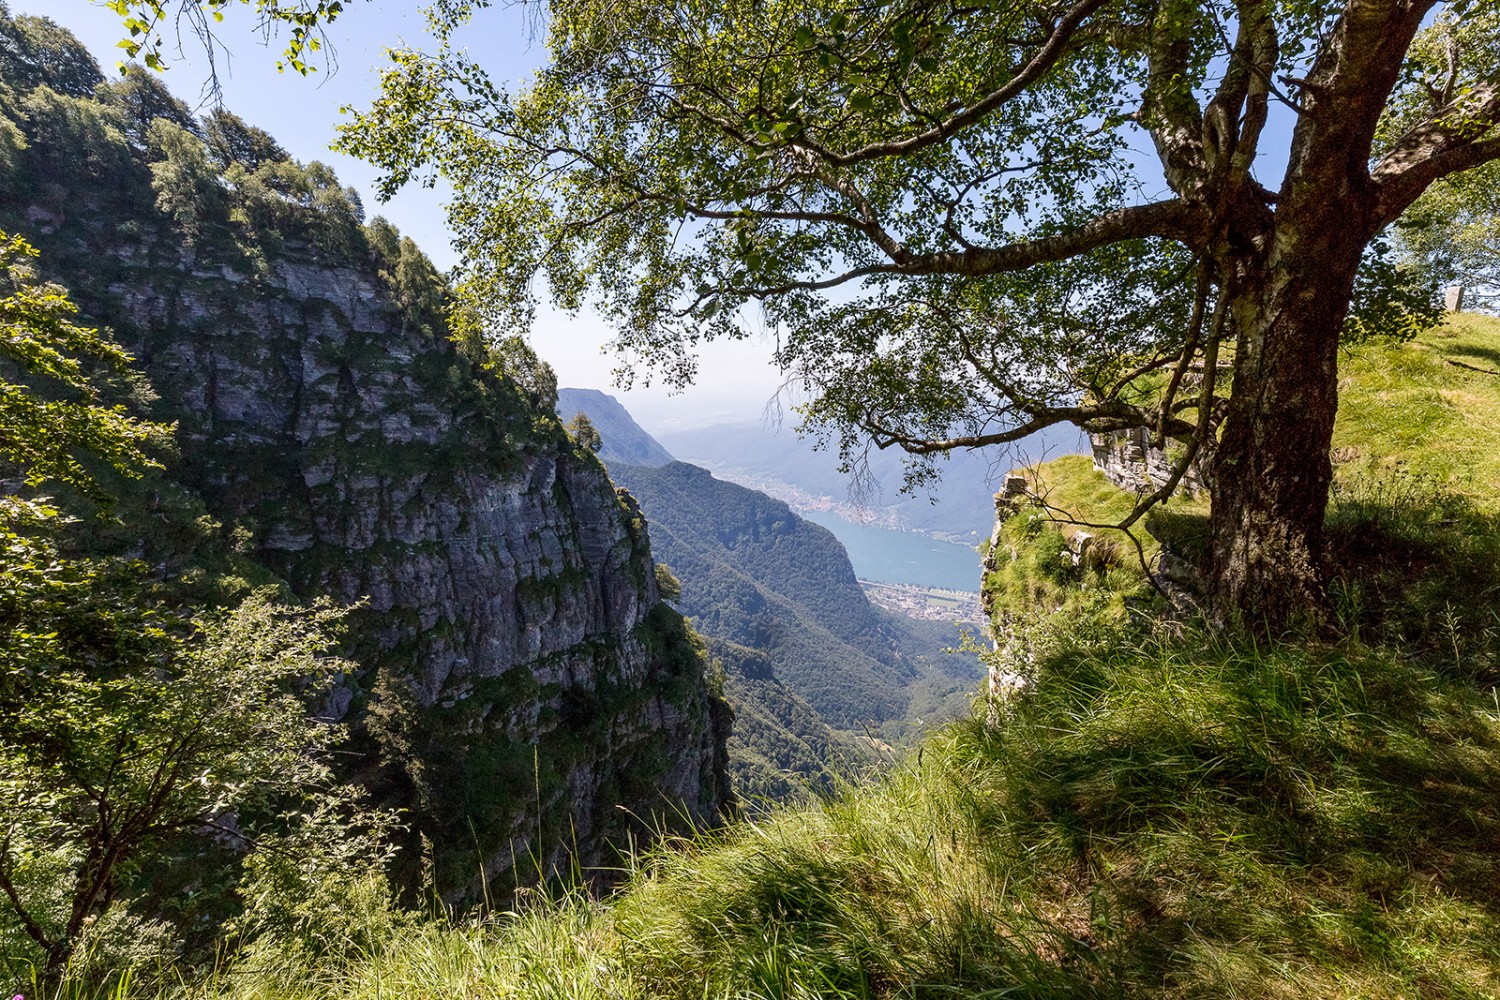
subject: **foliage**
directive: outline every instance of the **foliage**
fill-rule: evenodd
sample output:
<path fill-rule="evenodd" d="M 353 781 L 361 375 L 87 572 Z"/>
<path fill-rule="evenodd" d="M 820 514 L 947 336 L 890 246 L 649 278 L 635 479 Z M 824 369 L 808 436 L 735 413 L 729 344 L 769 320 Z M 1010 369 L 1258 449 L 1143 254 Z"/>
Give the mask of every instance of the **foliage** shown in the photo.
<path fill-rule="evenodd" d="M 106 405 L 96 372 L 122 383 L 128 377 L 130 357 L 106 336 L 72 322 L 77 310 L 60 287 L 39 281 L 31 267 L 37 253 L 22 237 L 0 234 L 0 331 L 0 354 L 9 370 L 0 382 L 0 457 L 23 468 L 30 486 L 51 479 L 88 492 L 98 493 L 80 462 L 79 452 L 89 452 L 128 474 L 138 475 L 142 469 L 155 465 L 146 448 L 161 441 L 169 429 L 131 419 L 122 405 Z"/>
<path fill-rule="evenodd" d="M 156 118 L 150 125 L 148 140 L 154 158 L 151 164 L 152 185 L 157 194 L 156 207 L 169 217 L 186 245 L 191 246 L 200 240 L 208 227 L 218 225 L 227 219 L 227 200 L 217 172 L 209 159 L 203 141 L 166 118 Z"/>
<path fill-rule="evenodd" d="M 305 76 L 319 69 L 309 61 L 325 48 L 322 28 L 337 19 L 346 6 L 343 0 L 104 0 L 105 5 L 119 15 L 128 36 L 118 43 L 128 57 L 137 58 L 149 69 L 160 71 L 167 68 L 160 52 L 164 33 L 180 34 L 185 31 L 201 40 L 212 64 L 219 46 L 213 27 L 224 20 L 226 10 L 240 3 L 252 7 L 259 18 L 259 29 L 268 41 L 280 28 L 288 29 L 287 43 L 277 64 L 278 71 L 288 67 Z"/>
<path fill-rule="evenodd" d="M 565 426 L 569 434 L 577 445 L 591 453 L 597 453 L 602 446 L 602 438 L 586 414 L 579 412 Z"/>
<path fill-rule="evenodd" d="M 7 817 L 7 832 L 0 846 L 0 887 L 8 902 L 7 919 L 18 923 L 39 954 L 43 982 L 56 982 L 87 929 L 125 901 L 130 879 L 162 844 L 184 832 L 205 831 L 254 844 L 251 816 L 280 799 L 310 801 L 330 779 L 327 754 L 340 729 L 310 717 L 310 703 L 348 665 L 328 655 L 344 611 L 322 604 L 304 612 L 278 606 L 264 594 L 253 595 L 231 614 L 199 618 L 188 636 L 180 622 L 142 603 L 131 570 L 62 559 L 53 547 L 7 530 L 0 612 L 6 620 L 6 640 L 0 652 L 5 730 L 0 737 L 0 806 Z"/>
<path fill-rule="evenodd" d="M 48 18 L 29 16 L 12 17 L 4 4 L 0 2 L 0 76 L 18 90 L 25 91 L 44 86 L 69 97 L 84 98 L 92 95 L 96 86 L 104 81 L 103 75 L 85 46 L 71 33 Z"/>
<path fill-rule="evenodd" d="M 1458 283 L 1467 286 L 1466 300 L 1495 307 L 1500 297 L 1500 165 L 1492 163 L 1435 183 L 1413 206 L 1397 227 L 1398 246 L 1404 257 L 1430 283 L 1440 287 Z M 1433 86 L 1440 93 L 1452 93 L 1460 85 L 1458 67 L 1475 52 L 1494 51 L 1500 44 L 1500 11 L 1478 9 L 1444 13 L 1419 41 L 1415 51 L 1432 69 Z M 1409 125 L 1415 110 L 1409 107 L 1393 117 L 1391 132 Z"/>
<path fill-rule="evenodd" d="M 1500 167 L 1493 164 L 1433 187 L 1415 206 L 1399 232 L 1402 249 L 1439 288 L 1456 284 L 1465 286 L 1465 304 L 1494 310 L 1500 297 L 1500 217 Z"/>
<path fill-rule="evenodd" d="M 513 382 L 522 392 L 536 412 L 549 414 L 556 411 L 558 386 L 555 372 L 522 338 L 513 336 L 487 341 L 474 328 L 472 316 L 468 323 L 460 327 L 458 337 L 482 343 L 487 365 Z"/>
<path fill-rule="evenodd" d="M 211 110 L 204 119 L 203 130 L 212 156 L 221 170 L 227 169 L 231 163 L 239 163 L 252 172 L 269 162 L 289 160 L 290 156 L 267 132 L 247 123 L 226 108 L 219 107 Z"/>
<path fill-rule="evenodd" d="M 682 587 L 680 579 L 675 575 L 667 564 L 658 562 L 655 566 L 655 575 L 658 591 L 663 600 L 674 601 L 681 597 Z"/>
<path fill-rule="evenodd" d="M 82 182 L 92 184 L 116 183 L 132 173 L 131 150 L 118 117 L 112 110 L 91 99 L 69 97 L 43 85 L 30 92 L 18 104 L 29 147 L 24 160 L 32 187 L 38 195 L 46 197 L 46 186 Z"/>
<path fill-rule="evenodd" d="M 148 147 L 150 131 L 155 121 L 163 120 L 201 139 L 202 129 L 185 103 L 173 95 L 159 78 L 137 65 L 127 66 L 121 78 L 98 86 L 93 95 L 98 102 L 115 111 L 123 133 L 137 150 Z"/>
<path fill-rule="evenodd" d="M 301 238 L 344 258 L 363 248 L 364 209 L 360 197 L 352 187 L 341 186 L 331 168 L 317 161 L 305 164 L 289 160 L 266 160 L 253 170 L 237 160 L 224 171 L 224 181 L 232 193 L 231 219 L 245 226 L 260 246 L 277 249 L 289 238 Z"/>
<path fill-rule="evenodd" d="M 401 236 L 394 226 L 378 215 L 366 225 L 364 233 L 380 264 L 379 275 L 384 282 L 393 302 L 402 313 L 407 323 L 434 336 L 445 333 L 448 326 L 446 315 L 446 283 L 430 260 L 410 237 Z"/>
<path fill-rule="evenodd" d="M 358 959 L 384 946 L 407 919 L 396 904 L 386 872 L 393 858 L 394 814 L 364 810 L 356 792 L 346 786 L 330 789 L 287 831 L 260 836 L 245 859 L 241 893 L 245 901 L 245 913 L 237 922 L 236 931 L 252 941 L 244 961 L 261 976 L 276 966 Z"/>

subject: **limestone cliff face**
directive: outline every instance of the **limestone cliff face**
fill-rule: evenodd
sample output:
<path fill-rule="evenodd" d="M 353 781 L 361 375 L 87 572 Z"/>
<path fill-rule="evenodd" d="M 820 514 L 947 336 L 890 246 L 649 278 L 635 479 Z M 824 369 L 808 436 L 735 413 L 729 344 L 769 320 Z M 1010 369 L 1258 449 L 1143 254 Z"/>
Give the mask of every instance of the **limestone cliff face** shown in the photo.
<path fill-rule="evenodd" d="M 157 239 L 55 241 L 50 254 L 92 321 L 110 325 L 140 360 L 161 400 L 162 413 L 178 420 L 183 460 L 172 472 L 302 597 L 366 602 L 351 640 L 362 671 L 337 693 L 332 709 L 361 724 L 359 777 L 408 810 L 411 826 L 433 845 L 440 887 L 452 898 L 477 895 L 482 871 L 493 893 L 575 861 L 585 866 L 610 860 L 606 844 L 644 835 L 651 824 L 712 823 L 726 800 L 726 710 L 681 619 L 660 601 L 644 522 L 629 495 L 617 492 L 594 456 L 575 450 L 552 416 L 530 405 L 512 382 L 490 373 L 396 308 L 374 261 L 289 243 L 268 260 L 248 261 Z M 75 231 L 54 211 L 31 217 L 33 231 Z"/>

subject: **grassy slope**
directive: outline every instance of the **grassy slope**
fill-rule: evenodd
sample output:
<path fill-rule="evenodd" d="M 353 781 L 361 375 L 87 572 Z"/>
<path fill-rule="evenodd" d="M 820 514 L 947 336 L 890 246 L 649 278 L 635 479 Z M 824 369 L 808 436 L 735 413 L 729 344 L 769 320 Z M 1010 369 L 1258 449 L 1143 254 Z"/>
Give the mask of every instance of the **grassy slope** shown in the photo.
<path fill-rule="evenodd" d="M 1370 345 L 1349 361 L 1337 445 L 1347 450 L 1330 530 L 1342 564 L 1339 612 L 1352 636 L 1336 643 L 1248 644 L 1183 628 L 1169 630 L 1079 610 L 1036 620 L 1036 689 L 999 728 L 964 723 L 936 736 L 884 781 L 645 859 L 629 887 L 611 902 L 544 901 L 487 924 L 416 923 L 347 958 L 278 967 L 270 950 L 217 984 L 224 994 L 247 997 L 1119 997 L 1496 997 L 1500 982 L 1500 679 L 1482 618 L 1492 605 L 1500 476 L 1500 378 L 1448 365 L 1445 356 L 1499 369 L 1500 322 L 1467 320 L 1412 346 Z M 1087 470 L 1062 467 L 1057 479 L 1110 505 Z M 1435 614 L 1401 616 L 1403 607 L 1449 608 L 1447 625 Z"/>
<path fill-rule="evenodd" d="M 1500 321 L 1474 314 L 1461 315 L 1409 345 L 1368 345 L 1344 357 L 1340 412 L 1334 443 L 1336 457 L 1345 460 L 1344 477 L 1374 469 L 1404 467 L 1447 483 L 1494 509 L 1500 509 Z M 1455 361 L 1489 370 L 1478 372 L 1453 365 Z"/>

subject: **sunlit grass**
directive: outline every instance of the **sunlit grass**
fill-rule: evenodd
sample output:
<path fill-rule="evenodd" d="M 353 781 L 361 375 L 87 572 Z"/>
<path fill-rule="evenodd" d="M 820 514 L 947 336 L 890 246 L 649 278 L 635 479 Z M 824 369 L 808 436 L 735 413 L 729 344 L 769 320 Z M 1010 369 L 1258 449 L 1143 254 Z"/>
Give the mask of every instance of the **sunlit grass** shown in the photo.
<path fill-rule="evenodd" d="M 1208 633 L 1096 627 L 1057 637 L 1038 666 L 1036 690 L 1001 727 L 966 722 L 939 733 L 885 779 L 822 802 L 650 852 L 614 898 L 524 896 L 516 912 L 482 921 L 421 920 L 389 932 L 379 946 L 337 959 L 290 961 L 271 947 L 229 966 L 196 995 L 241 998 L 490 998 L 1301 997 L 1492 997 L 1500 990 L 1500 716 L 1493 694 L 1430 664 L 1357 643 L 1261 646 Z"/>

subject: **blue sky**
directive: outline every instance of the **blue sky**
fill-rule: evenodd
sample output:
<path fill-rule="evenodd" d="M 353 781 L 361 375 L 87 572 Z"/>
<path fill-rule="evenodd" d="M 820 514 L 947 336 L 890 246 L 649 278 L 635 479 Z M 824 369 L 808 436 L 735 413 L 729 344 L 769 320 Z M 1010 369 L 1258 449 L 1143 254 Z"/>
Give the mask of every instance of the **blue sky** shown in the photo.
<path fill-rule="evenodd" d="M 378 203 L 373 192 L 377 172 L 366 164 L 328 149 L 343 106 L 364 107 L 374 98 L 385 49 L 403 43 L 419 49 L 431 43 L 416 1 L 367 3 L 355 1 L 327 33 L 338 67 L 306 77 L 275 69 L 280 43 L 264 44 L 248 8 L 230 7 L 218 35 L 228 54 L 218 61 L 224 104 L 247 121 L 268 130 L 297 160 L 320 160 L 333 166 L 343 182 L 360 189 L 368 214 L 383 214 L 418 242 L 442 269 L 455 263 L 443 210 L 444 191 L 409 187 L 387 204 Z M 771 347 L 760 337 L 736 344 L 712 345 L 704 352 L 698 386 L 671 398 L 662 389 L 639 389 L 625 395 L 610 385 L 614 357 L 600 349 L 611 337 L 600 318 L 586 314 L 574 318 L 556 313 L 540 317 L 532 338 L 535 349 L 556 368 L 562 385 L 604 389 L 618 396 L 647 428 L 686 427 L 758 417 L 781 381 L 769 361 Z M 546 55 L 543 40 L 534 33 L 535 6 L 498 5 L 482 13 L 467 42 L 497 81 L 516 82 L 529 75 Z M 110 73 L 122 55 L 115 45 L 125 34 L 115 13 L 88 0 L 7 0 L 13 14 L 45 15 L 73 31 Z M 208 70 L 201 41 L 186 34 L 178 45 L 170 35 L 163 54 L 171 64 L 163 79 L 189 106 L 203 103 Z"/>

